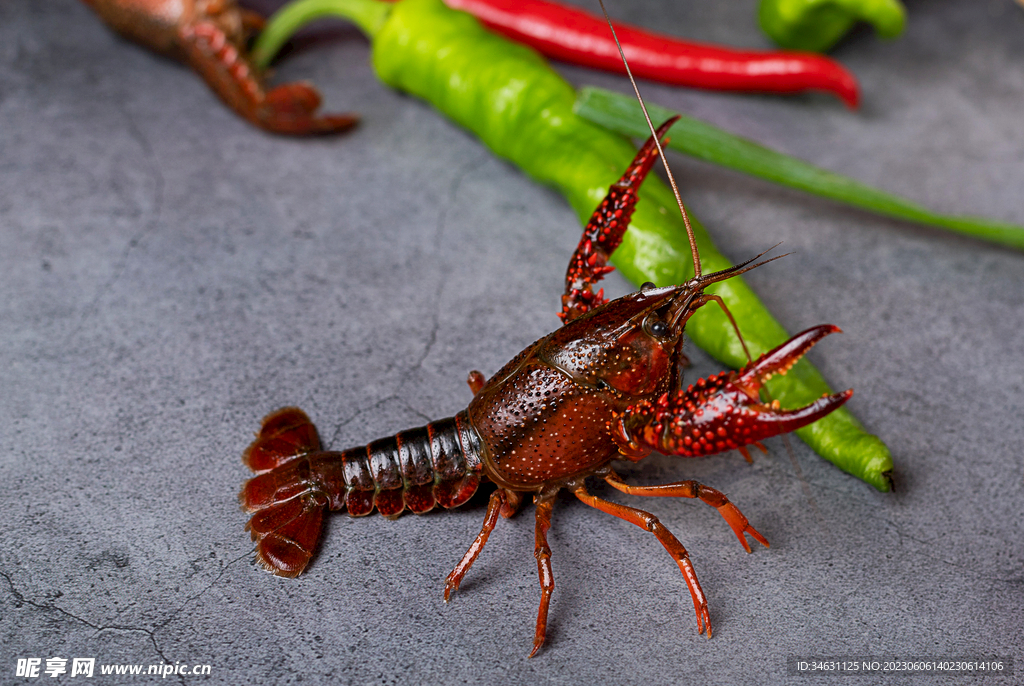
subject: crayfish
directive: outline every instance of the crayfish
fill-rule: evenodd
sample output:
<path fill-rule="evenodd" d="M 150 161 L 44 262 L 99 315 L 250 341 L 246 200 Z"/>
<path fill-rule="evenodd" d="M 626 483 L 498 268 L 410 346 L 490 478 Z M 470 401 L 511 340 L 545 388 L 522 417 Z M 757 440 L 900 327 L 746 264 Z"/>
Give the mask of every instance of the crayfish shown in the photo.
<path fill-rule="evenodd" d="M 295 135 L 336 133 L 352 127 L 358 121 L 354 115 L 315 115 L 322 99 L 316 89 L 306 83 L 290 83 L 267 90 L 261 73 L 250 62 L 246 45 L 249 35 L 263 27 L 263 18 L 253 11 L 240 8 L 234 0 L 82 0 L 96 11 L 106 23 L 119 33 L 153 50 L 188 64 L 231 109 L 254 125 L 273 133 Z"/>
<path fill-rule="evenodd" d="M 731 268 L 703 276 L 692 237 L 695 276 L 683 285 L 659 287 L 647 283 L 637 291 L 608 303 L 592 286 L 612 269 L 606 263 L 626 231 L 637 200 L 637 190 L 660 153 L 659 141 L 675 119 L 666 122 L 646 143 L 594 213 L 568 266 L 562 313 L 563 327 L 531 344 L 488 380 L 478 371 L 471 372 L 468 381 L 474 396 L 467 409 L 451 417 L 340 452 L 322 450 L 315 426 L 299 408 L 283 408 L 266 417 L 255 441 L 244 452 L 243 461 L 258 474 L 247 482 L 239 495 L 245 510 L 254 513 L 247 526 L 256 545 L 256 560 L 274 574 L 290 577 L 300 574 L 315 553 L 325 510 L 347 510 L 350 516 L 368 516 L 374 509 L 392 519 L 407 509 L 420 514 L 438 506 L 451 509 L 465 503 L 485 480 L 495 484 L 479 534 L 447 578 L 443 593 L 447 602 L 480 553 L 500 516 L 511 517 L 529 494 L 536 505 L 536 557 L 542 590 L 532 655 L 544 644 L 549 603 L 554 584 L 547 536 L 556 493 L 566 488 L 584 503 L 650 531 L 679 565 L 693 600 L 699 632 L 712 635 L 708 605 L 685 547 L 653 514 L 591 495 L 584 482 L 592 476 L 629 495 L 697 498 L 717 509 L 748 552 L 747 534 L 767 547 L 767 541 L 723 493 L 692 480 L 642 488 L 625 483 L 611 467 L 614 460 L 638 461 L 654 451 L 691 458 L 738 448 L 749 459 L 744 446 L 805 426 L 843 405 L 853 391 L 825 396 L 802 409 L 788 410 L 761 399 L 761 385 L 774 374 L 783 374 L 821 338 L 839 329 L 829 325 L 811 328 L 738 370 L 714 375 L 682 387 L 683 331 L 690 316 L 701 306 L 719 299 L 705 288 L 765 263 L 754 258 Z"/>

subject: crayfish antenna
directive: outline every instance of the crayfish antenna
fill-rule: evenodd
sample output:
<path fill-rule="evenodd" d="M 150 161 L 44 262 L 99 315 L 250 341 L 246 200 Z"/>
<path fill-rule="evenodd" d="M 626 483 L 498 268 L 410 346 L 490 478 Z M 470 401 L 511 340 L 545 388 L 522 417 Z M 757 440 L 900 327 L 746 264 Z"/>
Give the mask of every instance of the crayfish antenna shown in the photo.
<path fill-rule="evenodd" d="M 752 264 L 765 254 L 779 245 L 779 243 L 756 256 L 728 269 L 703 277 L 699 253 L 696 244 L 694 232 L 672 171 L 664 154 L 663 148 L 633 75 L 603 1 L 599 0 L 604 17 L 609 27 L 630 81 L 647 122 L 663 164 L 686 229 L 691 251 L 694 270 L 694 280 L 704 286 L 738 275 L 786 255 L 780 255 Z M 722 307 L 738 337 L 748 361 L 753 361 L 748 347 L 730 311 L 722 299 L 717 296 L 708 296 L 708 300 L 714 300 Z"/>
<path fill-rule="evenodd" d="M 631 71 L 620 43 L 603 1 L 599 0 L 604 17 L 609 27 L 630 81 L 649 127 L 664 167 L 686 229 L 694 268 L 694 280 L 700 282 L 702 286 L 740 274 L 786 255 L 781 255 L 753 264 L 759 258 L 779 245 L 779 244 L 740 264 L 709 276 L 712 278 L 706 281 L 702 274 L 701 263 L 694 232 L 672 171 L 664 154 L 663 148 L 647 109 Z M 753 361 L 748 347 L 730 311 L 722 299 L 717 296 L 709 296 L 709 300 L 714 300 L 722 307 L 738 337 L 748 361 Z"/>

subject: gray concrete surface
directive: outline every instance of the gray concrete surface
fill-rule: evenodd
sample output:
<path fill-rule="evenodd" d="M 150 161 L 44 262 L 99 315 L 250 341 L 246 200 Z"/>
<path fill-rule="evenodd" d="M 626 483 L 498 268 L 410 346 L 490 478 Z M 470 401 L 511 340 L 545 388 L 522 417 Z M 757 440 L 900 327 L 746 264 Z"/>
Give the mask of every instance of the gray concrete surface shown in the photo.
<path fill-rule="evenodd" d="M 837 206 L 672 155 L 687 200 L 729 256 L 741 260 L 780 240 L 794 254 L 748 276 L 790 331 L 829 321 L 845 328 L 810 355 L 835 386 L 857 389 L 849 407 L 895 452 L 898 491 L 881 495 L 815 456 L 797 440 L 792 461 L 779 439 L 750 467 L 736 454 L 686 462 L 656 456 L 627 471 L 639 483 L 694 478 L 727 492 L 773 545 L 747 556 L 714 510 L 690 501 L 644 501 L 688 547 L 711 603 L 714 639 L 697 636 L 690 600 L 678 570 L 652 536 L 564 497 L 558 501 L 551 538 L 556 579 L 548 647 L 527 661 L 538 597 L 530 514 L 502 523 L 452 604 L 441 603 L 442 580 L 478 530 L 484 499 L 455 512 L 399 519 L 331 517 L 320 553 L 300 580 L 278 580 L 255 567 L 235 493 L 248 474 L 238 458 L 265 412 L 290 403 L 306 408 L 329 445 L 344 447 L 451 414 L 468 403 L 467 370 L 493 371 L 529 342 L 556 326 L 561 276 L 580 229 L 559 195 L 528 180 L 430 108 L 378 84 L 367 64 L 367 41 L 342 24 L 317 30 L 278 67 L 277 79 L 312 78 L 333 110 L 358 110 L 364 123 L 347 138 L 296 141 L 262 135 L 224 109 L 189 71 L 114 37 L 77 1 L 7 0 L 0 5 L 0 560 L 0 684 L 14 683 L 17 658 L 94 657 L 99 664 L 210 664 L 210 677 L 178 677 L 179 683 L 822 683 L 817 677 L 786 677 L 788 656 L 1012 657 L 1016 677 L 852 677 L 842 683 L 1012 683 L 1024 668 L 1024 492 L 1022 445 L 1024 256 L 1019 252 Z M 940 210 L 1024 223 L 1024 11 L 1009 0 L 911 0 L 908 33 L 891 44 L 860 30 L 834 53 L 863 79 L 864 107 L 852 113 L 824 95 L 790 98 L 702 93 L 645 84 L 646 96 Z M 746 46 L 765 46 L 753 22 L 753 0 L 728 3 L 612 3 L 612 14 L 675 33 Z M 560 67 L 573 82 L 626 88 L 619 78 Z M 695 375 L 720 368 L 694 350 Z"/>

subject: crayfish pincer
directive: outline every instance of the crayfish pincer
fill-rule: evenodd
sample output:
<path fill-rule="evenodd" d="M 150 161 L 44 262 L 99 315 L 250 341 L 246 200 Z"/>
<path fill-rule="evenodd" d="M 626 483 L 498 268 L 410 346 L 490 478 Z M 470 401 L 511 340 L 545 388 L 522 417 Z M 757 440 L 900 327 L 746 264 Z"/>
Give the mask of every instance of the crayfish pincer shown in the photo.
<path fill-rule="evenodd" d="M 352 115 L 316 115 L 321 99 L 319 93 L 307 83 L 290 83 L 267 90 L 261 73 L 250 60 L 246 44 L 248 36 L 262 28 L 263 18 L 255 12 L 240 7 L 235 0 L 83 0 L 113 29 L 122 35 L 157 52 L 170 56 L 189 65 L 230 108 L 254 125 L 270 132 L 287 135 L 327 134 L 343 131 L 355 125 L 358 119 Z"/>
<path fill-rule="evenodd" d="M 484 546 L 499 517 L 513 515 L 526 495 L 532 495 L 536 508 L 536 550 L 542 595 L 531 657 L 544 643 L 549 601 L 554 584 L 547 536 L 556 492 L 566 488 L 586 504 L 644 528 L 655 536 L 681 568 L 695 607 L 699 632 L 711 634 L 708 606 L 685 547 L 653 514 L 589 494 L 584 481 L 600 477 L 617 490 L 634 495 L 697 498 L 718 509 L 748 552 L 747 534 L 766 546 L 767 542 L 723 493 L 692 480 L 648 487 L 627 485 L 611 468 L 613 459 L 640 460 L 652 451 L 690 457 L 737 449 L 811 423 L 842 405 L 853 391 L 826 396 L 804 408 L 789 411 L 761 399 L 761 385 L 774 374 L 784 374 L 817 340 L 839 329 L 828 325 L 809 329 L 737 371 L 718 374 L 683 388 L 681 374 L 683 330 L 691 314 L 717 297 L 703 292 L 709 285 L 758 266 L 755 259 L 723 271 L 702 275 L 695 259 L 695 277 L 685 284 L 659 288 L 647 283 L 640 290 L 608 303 L 592 286 L 608 271 L 607 258 L 620 244 L 636 203 L 638 187 L 658 156 L 657 139 L 650 138 L 592 216 L 567 271 L 562 316 L 564 326 L 527 347 L 488 381 L 477 371 L 468 378 L 474 397 L 468 408 L 457 415 L 341 452 L 323 451 L 314 425 L 299 408 L 284 408 L 268 416 L 242 459 L 258 474 L 246 483 L 240 495 L 245 510 L 254 513 L 249 523 L 258 562 L 276 575 L 298 576 L 315 552 L 325 510 L 347 510 L 350 516 L 368 515 L 374 510 L 393 518 L 407 509 L 420 514 L 438 505 L 451 509 L 467 501 L 483 481 L 495 483 L 481 531 L 447 579 L 444 590 L 445 600 L 455 591 Z M 657 131 L 659 139 L 674 119 Z"/>

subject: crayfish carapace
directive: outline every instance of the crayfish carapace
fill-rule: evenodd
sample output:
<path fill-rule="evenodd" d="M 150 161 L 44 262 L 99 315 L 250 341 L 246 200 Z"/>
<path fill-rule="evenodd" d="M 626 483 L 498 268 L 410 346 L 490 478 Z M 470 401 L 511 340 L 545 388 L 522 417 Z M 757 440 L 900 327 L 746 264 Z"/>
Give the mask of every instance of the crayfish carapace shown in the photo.
<path fill-rule="evenodd" d="M 651 513 L 595 497 L 585 487 L 587 477 L 601 478 L 620 491 L 634 495 L 697 498 L 718 509 L 748 552 L 747 533 L 767 547 L 767 542 L 722 492 L 690 480 L 645 488 L 626 484 L 612 469 L 614 459 L 639 460 L 653 451 L 682 456 L 702 456 L 743 447 L 814 422 L 844 404 L 853 391 L 823 397 L 803 409 L 787 411 L 760 399 L 761 384 L 773 374 L 784 374 L 814 343 L 838 328 L 824 325 L 805 331 L 737 371 L 718 374 L 681 387 L 682 336 L 687 319 L 700 307 L 718 297 L 705 293 L 705 287 L 760 265 L 753 260 L 714 274 L 702 275 L 695 259 L 695 277 L 683 285 L 658 288 L 651 284 L 609 303 L 591 287 L 610 270 L 606 261 L 622 240 L 637 200 L 637 190 L 659 154 L 659 141 L 674 120 L 668 121 L 643 146 L 629 168 L 593 214 L 569 266 L 561 316 L 566 325 L 529 346 L 486 382 L 478 371 L 468 379 L 475 396 L 466 410 L 454 416 L 344 451 L 323 451 L 314 425 L 299 408 L 285 408 L 269 415 L 242 459 L 259 474 L 246 483 L 240 495 L 244 509 L 254 513 L 247 527 L 256 543 L 257 562 L 277 575 L 296 576 L 304 569 L 315 551 L 325 510 L 347 510 L 352 517 L 370 514 L 374 509 L 391 518 L 408 509 L 419 514 L 437 506 L 453 508 L 465 503 L 485 480 L 495 484 L 480 533 L 445 582 L 446 601 L 477 558 L 500 515 L 512 516 L 526 495 L 532 495 L 536 508 L 536 555 L 542 592 L 532 656 L 544 642 L 548 605 L 554 582 L 547 537 L 555 493 L 567 488 L 585 503 L 652 532 L 681 568 L 694 603 L 699 631 L 712 634 L 707 602 L 685 548 Z"/>

